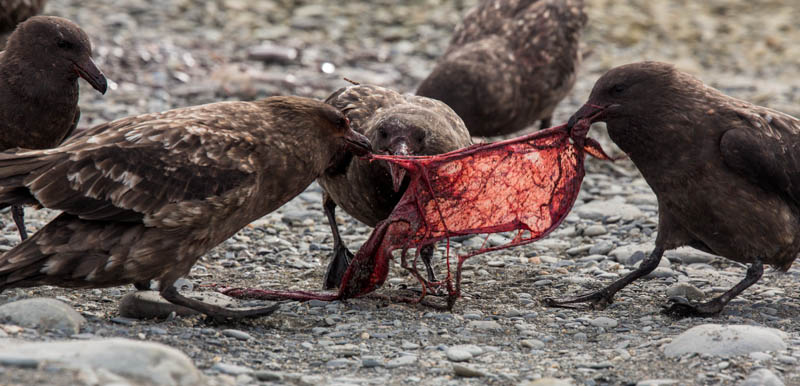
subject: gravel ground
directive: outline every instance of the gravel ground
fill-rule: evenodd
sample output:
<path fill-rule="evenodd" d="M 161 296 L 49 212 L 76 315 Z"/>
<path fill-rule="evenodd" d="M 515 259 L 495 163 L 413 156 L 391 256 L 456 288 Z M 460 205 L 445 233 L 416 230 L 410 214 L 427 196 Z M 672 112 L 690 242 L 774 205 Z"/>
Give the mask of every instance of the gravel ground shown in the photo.
<path fill-rule="evenodd" d="M 471 258 L 465 266 L 464 295 L 451 313 L 375 299 L 334 302 L 285 303 L 273 317 L 220 325 L 197 316 L 139 321 L 119 317 L 119 302 L 133 287 L 72 291 L 49 287 L 7 291 L 0 295 L 0 304 L 32 297 L 54 297 L 70 305 L 88 320 L 77 335 L 0 325 L 0 340 L 46 341 L 116 337 L 163 343 L 186 353 L 210 384 L 245 384 L 268 382 L 307 384 L 514 384 L 558 378 L 581 384 L 660 384 L 646 380 L 672 380 L 677 384 L 736 384 L 765 370 L 788 384 L 800 384 L 800 299 L 795 288 L 800 279 L 797 266 L 786 273 L 770 271 L 715 318 L 674 320 L 659 314 L 670 293 L 714 297 L 744 277 L 744 266 L 719 258 L 684 250 L 673 253 L 653 275 L 620 291 L 614 304 L 603 312 L 542 308 L 540 298 L 585 292 L 627 273 L 654 243 L 658 209 L 654 195 L 629 161 L 612 165 L 589 160 L 582 192 L 573 212 L 557 232 L 536 244 Z M 50 1 L 45 12 L 76 20 L 94 40 L 96 61 L 113 83 L 104 98 L 82 85 L 82 127 L 129 115 L 228 99 L 250 99 L 282 93 L 323 98 L 345 83 L 342 77 L 412 92 L 446 46 L 452 29 L 474 0 L 351 1 L 133 0 Z M 584 39 L 587 58 L 574 90 L 556 111 L 555 122 L 563 121 L 585 100 L 596 78 L 612 66 L 645 59 L 667 60 L 734 96 L 800 116 L 800 9 L 791 1 L 587 0 L 591 20 Z M 307 289 L 319 288 L 332 241 L 322 209 L 320 188 L 315 184 L 296 199 L 248 227 L 201 259 L 187 279 L 190 285 L 210 284 Z M 705 323 L 770 327 L 783 331 L 785 347 L 773 352 L 740 355 L 686 354 L 668 358 L 663 350 L 682 332 Z M 0 384 L 102 384 L 90 369 L 67 370 L 40 365 L 35 370 L 16 365 L 0 366 Z M 339 211 L 345 239 L 353 249 L 366 240 L 371 230 Z M 396 265 L 380 294 L 405 293 L 415 283 Z M 1 251 L 20 242 L 8 212 L 2 214 Z M 54 212 L 28 210 L 29 231 L 44 225 Z M 453 243 L 456 248 L 473 246 L 479 238 Z M 613 146 L 600 129 L 593 133 L 609 148 Z"/>

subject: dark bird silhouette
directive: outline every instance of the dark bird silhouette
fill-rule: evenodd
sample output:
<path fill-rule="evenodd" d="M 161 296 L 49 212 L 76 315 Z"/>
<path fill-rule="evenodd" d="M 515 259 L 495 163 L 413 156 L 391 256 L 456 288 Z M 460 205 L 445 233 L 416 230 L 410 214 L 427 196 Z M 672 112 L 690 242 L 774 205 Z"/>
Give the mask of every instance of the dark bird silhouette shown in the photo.
<path fill-rule="evenodd" d="M 33 16 L 39 14 L 45 6 L 46 0 L 0 0 L 0 49 L 2 49 L 5 39 L 5 35 L 14 30 L 18 24 Z"/>
<path fill-rule="evenodd" d="M 0 257 L 0 289 L 49 285 L 77 288 L 107 287 L 159 279 L 161 295 L 170 302 L 216 317 L 243 317 L 270 314 L 276 307 L 251 310 L 229 310 L 180 295 L 172 284 L 187 273 L 198 258 L 251 222 L 276 209 L 300 193 L 328 168 L 346 150 L 366 155 L 371 146 L 366 138 L 350 129 L 346 118 L 336 109 L 319 101 L 296 97 L 274 97 L 254 102 L 223 102 L 125 118 L 95 127 L 71 137 L 59 147 L 45 150 L 21 150 L 15 153 L 0 153 L 0 206 L 34 204 L 63 212 L 42 229 Z"/>
<path fill-rule="evenodd" d="M 800 120 L 785 114 L 727 96 L 668 64 L 655 62 L 643 62 L 616 67 L 597 80 L 587 103 L 570 118 L 568 126 L 576 130 L 587 130 L 591 122 L 606 121 L 610 138 L 628 154 L 658 198 L 659 214 L 658 232 L 654 250 L 636 270 L 602 290 L 587 295 L 559 301 L 547 299 L 552 306 L 586 301 L 600 307 L 609 304 L 617 291 L 656 268 L 664 251 L 686 245 L 742 263 L 750 264 L 745 279 L 720 296 L 703 304 L 690 304 L 685 301 L 674 302 L 666 311 L 676 315 L 712 315 L 720 312 L 731 299 L 760 279 L 765 263 L 784 271 L 788 270 L 800 251 Z"/>
<path fill-rule="evenodd" d="M 35 16 L 22 23 L 10 37 L 5 51 L 0 52 L 0 151 L 18 147 L 32 149 L 41 149 L 55 147 L 74 131 L 80 117 L 78 102 L 79 88 L 77 78 L 82 77 L 98 91 L 104 94 L 107 88 L 106 78 L 91 59 L 92 51 L 88 36 L 77 25 L 66 19 L 55 17 Z M 23 240 L 27 237 L 24 222 L 24 215 L 22 206 L 13 205 L 12 214 Z"/>
<path fill-rule="evenodd" d="M 549 127 L 554 109 L 573 87 L 581 55 L 579 51 L 579 39 L 583 28 L 587 21 L 582 0 L 486 0 L 470 11 L 456 30 L 448 48 L 432 72 L 418 88 L 417 94 L 444 101 L 463 119 L 471 134 L 475 136 L 495 136 L 509 134 L 523 129 L 541 119 L 541 128 Z"/>
<path fill-rule="evenodd" d="M 444 103 L 429 98 L 401 94 L 386 88 L 369 85 L 359 85 L 340 89 L 329 96 L 326 102 L 341 110 L 350 120 L 353 130 L 363 134 L 371 140 L 373 153 L 397 155 L 430 155 L 443 153 L 471 145 L 471 138 L 461 119 Z M 353 256 L 341 240 L 335 218 L 335 209 L 337 205 L 358 220 L 373 227 L 380 221 L 388 217 L 402 196 L 408 183 L 404 169 L 383 161 L 371 162 L 349 158 L 338 163 L 342 168 L 328 170 L 318 181 L 325 191 L 323 205 L 334 237 L 334 253 L 327 270 L 324 282 L 325 289 L 338 288 L 347 267 Z M 420 252 L 427 268 L 429 279 L 435 281 L 430 262 L 434 248 L 428 247 Z"/>

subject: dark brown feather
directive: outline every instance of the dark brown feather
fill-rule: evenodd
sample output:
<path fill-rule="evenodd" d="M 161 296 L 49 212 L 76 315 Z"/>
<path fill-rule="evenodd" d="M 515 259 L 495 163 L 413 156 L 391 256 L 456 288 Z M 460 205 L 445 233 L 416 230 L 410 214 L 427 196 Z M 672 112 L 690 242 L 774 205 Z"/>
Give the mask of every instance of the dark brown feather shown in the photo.
<path fill-rule="evenodd" d="M 582 30 L 587 20 L 582 0 L 486 0 L 467 13 L 462 23 L 457 27 L 449 46 L 428 78 L 424 80 L 417 91 L 418 95 L 426 96 L 444 101 L 460 115 L 472 135 L 483 136 L 505 135 L 523 129 L 541 119 L 547 124 L 557 104 L 564 98 L 574 85 L 577 68 L 580 62 L 579 41 Z"/>

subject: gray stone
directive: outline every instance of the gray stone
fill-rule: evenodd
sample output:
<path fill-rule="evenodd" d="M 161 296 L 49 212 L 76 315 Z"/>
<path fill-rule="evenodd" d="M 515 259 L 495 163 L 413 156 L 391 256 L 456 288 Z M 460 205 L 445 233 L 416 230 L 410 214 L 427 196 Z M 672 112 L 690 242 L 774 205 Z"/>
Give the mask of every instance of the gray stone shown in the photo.
<path fill-rule="evenodd" d="M 591 255 L 607 255 L 610 251 L 614 249 L 614 244 L 610 242 L 599 242 L 599 243 L 592 245 L 588 252 Z"/>
<path fill-rule="evenodd" d="M 345 358 L 336 358 L 338 359 L 333 359 L 326 362 L 326 366 L 330 368 L 340 368 L 347 367 L 356 363 L 356 362 L 353 361 Z"/>
<path fill-rule="evenodd" d="M 643 259 L 653 251 L 655 245 L 652 243 L 643 243 L 641 244 L 631 244 L 620 246 L 612 250 L 609 254 L 613 259 L 622 264 L 628 266 L 632 266 Z M 637 252 L 642 252 L 638 254 Z"/>
<path fill-rule="evenodd" d="M 244 340 L 244 341 L 253 339 L 252 338 L 252 336 L 247 333 L 246 332 L 234 329 L 225 329 L 221 331 L 223 335 L 235 338 L 239 340 Z"/>
<path fill-rule="evenodd" d="M 541 341 L 537 339 L 525 339 L 520 342 L 520 344 L 524 347 L 530 348 L 533 349 L 540 349 L 544 348 L 545 344 Z"/>
<path fill-rule="evenodd" d="M 473 357 L 476 357 L 483 354 L 484 350 L 478 346 L 473 344 L 467 344 L 463 345 L 455 345 L 450 348 L 466 351 L 470 353 Z"/>
<path fill-rule="evenodd" d="M 728 325 L 704 324 L 692 328 L 679 335 L 670 343 L 665 346 L 664 352 L 667 357 L 674 357 L 689 353 L 708 354 L 722 356 L 728 356 L 748 354 L 752 352 L 777 351 L 785 350 L 787 346 L 785 342 L 786 334 L 778 329 L 746 325 Z"/>
<path fill-rule="evenodd" d="M 605 226 L 597 224 L 593 225 L 591 225 L 585 229 L 583 233 L 585 236 L 592 237 L 603 235 L 608 233 L 608 232 Z"/>
<path fill-rule="evenodd" d="M 636 386 L 661 386 L 678 384 L 682 381 L 671 379 L 650 379 L 646 380 L 643 380 L 636 383 Z"/>
<path fill-rule="evenodd" d="M 236 376 L 237 375 L 246 374 L 250 374 L 254 371 L 247 367 L 236 365 L 223 363 L 219 362 L 214 364 L 211 369 L 222 373 Z"/>
<path fill-rule="evenodd" d="M 636 206 L 625 203 L 623 198 L 616 197 L 610 200 L 595 200 L 576 208 L 575 211 L 580 218 L 598 221 L 611 216 L 621 216 L 622 220 L 626 222 L 645 217 L 644 213 Z"/>
<path fill-rule="evenodd" d="M 754 361 L 768 361 L 772 359 L 772 355 L 768 353 L 760 352 L 754 352 L 749 354 L 749 357 Z"/>
<path fill-rule="evenodd" d="M 407 356 L 402 356 L 393 359 L 386 363 L 385 367 L 390 368 L 395 368 L 408 365 L 414 364 L 417 360 L 417 356 L 413 355 L 405 355 Z"/>
<path fill-rule="evenodd" d="M 106 371 L 139 383 L 149 383 L 159 385 L 195 385 L 204 383 L 203 376 L 194 365 L 191 359 L 180 351 L 159 343 L 145 342 L 119 338 L 111 339 L 50 342 L 37 342 L 31 343 L 14 340 L 0 340 L 0 357 L 14 357 L 59 364 L 64 367 L 77 369 L 88 368 Z"/>
<path fill-rule="evenodd" d="M 746 379 L 739 384 L 739 386 L 784 386 L 784 383 L 773 373 L 770 370 L 763 368 L 751 372 Z"/>
<path fill-rule="evenodd" d="M 252 373 L 253 376 L 260 381 L 268 382 L 272 381 L 273 382 L 277 382 L 283 380 L 283 374 L 278 372 L 271 371 L 265 370 L 259 370 Z"/>
<path fill-rule="evenodd" d="M 473 358 L 473 355 L 468 351 L 455 347 L 450 347 L 446 352 L 447 359 L 453 362 L 461 362 L 468 361 Z"/>
<path fill-rule="evenodd" d="M 86 322 L 85 318 L 75 311 L 68 305 L 55 299 L 47 298 L 32 298 L 4 304 L 0 307 L 0 320 L 13 324 L 28 328 L 43 330 L 54 330 L 64 334 L 70 335 L 79 333 L 80 329 Z"/>
<path fill-rule="evenodd" d="M 666 278 L 675 277 L 678 275 L 675 271 L 670 268 L 664 267 L 658 267 L 643 277 L 648 278 Z M 666 259 L 662 259 L 661 262 L 666 263 L 667 261 Z"/>
<path fill-rule="evenodd" d="M 705 299 L 705 293 L 696 287 L 688 283 L 676 283 L 667 289 L 666 293 L 667 297 L 681 297 L 686 299 L 691 300 L 699 301 Z"/>
<path fill-rule="evenodd" d="M 502 330 L 502 326 L 498 322 L 494 321 L 470 321 L 466 326 L 471 329 L 484 330 Z"/>
<path fill-rule="evenodd" d="M 365 356 L 363 357 L 362 358 L 362 367 L 367 368 L 372 368 L 382 366 L 384 366 L 383 358 L 378 356 Z"/>
<path fill-rule="evenodd" d="M 520 386 L 573 386 L 575 382 L 571 379 L 544 378 L 543 378 L 537 380 L 520 383 Z"/>
<path fill-rule="evenodd" d="M 613 328 L 617 326 L 618 324 L 617 320 L 611 318 L 605 317 L 599 317 L 591 320 L 590 319 L 589 324 L 595 327 L 609 328 Z"/>
<path fill-rule="evenodd" d="M 684 247 L 686 246 L 664 252 L 664 257 L 671 259 L 679 258 L 683 264 L 705 263 L 709 263 L 717 257 L 705 252 L 700 251 L 691 247 Z"/>
<path fill-rule="evenodd" d="M 468 366 L 457 364 L 453 364 L 453 371 L 456 376 L 465 377 L 481 377 L 486 376 L 486 373 L 482 371 Z"/>

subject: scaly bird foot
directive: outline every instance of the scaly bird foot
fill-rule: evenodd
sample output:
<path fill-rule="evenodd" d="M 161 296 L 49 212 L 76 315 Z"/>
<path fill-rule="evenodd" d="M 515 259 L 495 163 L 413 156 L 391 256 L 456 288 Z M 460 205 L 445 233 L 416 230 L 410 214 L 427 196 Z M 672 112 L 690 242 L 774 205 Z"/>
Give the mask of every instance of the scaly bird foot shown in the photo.
<path fill-rule="evenodd" d="M 723 309 L 725 305 L 713 300 L 705 303 L 690 303 L 687 299 L 680 297 L 674 297 L 669 299 L 670 303 L 669 306 L 663 306 L 662 313 L 676 318 L 695 317 L 708 317 L 716 315 Z"/>
<path fill-rule="evenodd" d="M 604 309 L 613 302 L 613 295 L 604 289 L 601 290 L 577 296 L 560 299 L 548 298 L 543 299 L 544 306 L 553 307 L 579 309 L 587 309 L 585 308 L 601 310 Z M 586 305 L 582 306 L 575 303 L 589 303 Z"/>

